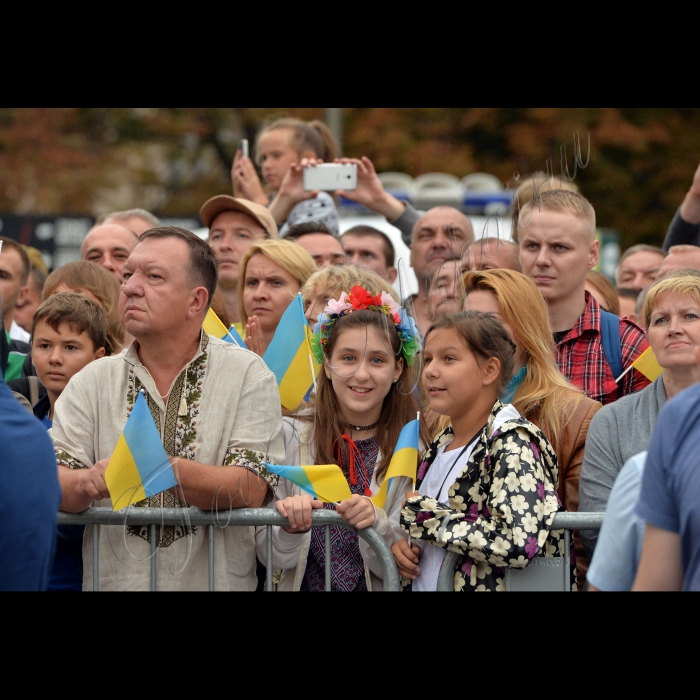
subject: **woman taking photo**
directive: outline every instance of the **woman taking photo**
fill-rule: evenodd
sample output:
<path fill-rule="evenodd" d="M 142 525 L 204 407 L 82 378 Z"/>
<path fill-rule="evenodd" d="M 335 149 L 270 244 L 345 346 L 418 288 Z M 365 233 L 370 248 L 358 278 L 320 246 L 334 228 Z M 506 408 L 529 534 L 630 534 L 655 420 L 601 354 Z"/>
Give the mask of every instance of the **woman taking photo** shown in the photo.
<path fill-rule="evenodd" d="M 434 440 L 419 467 L 416 486 L 418 493 L 408 498 L 401 511 L 401 527 L 414 544 L 403 538 L 392 547 L 405 586 L 415 591 L 434 591 L 446 548 L 464 555 L 454 575 L 454 591 L 504 591 L 506 568 L 524 569 L 534 557 L 564 556 L 563 531 L 551 531 L 551 523 L 561 504 L 556 492 L 557 474 L 556 454 L 542 432 L 519 414 L 512 405 L 505 405 L 498 399 L 512 376 L 515 347 L 504 327 L 490 314 L 471 312 L 445 315 L 433 323 L 425 337 L 422 383 L 433 411 L 448 417 L 450 423 Z"/>

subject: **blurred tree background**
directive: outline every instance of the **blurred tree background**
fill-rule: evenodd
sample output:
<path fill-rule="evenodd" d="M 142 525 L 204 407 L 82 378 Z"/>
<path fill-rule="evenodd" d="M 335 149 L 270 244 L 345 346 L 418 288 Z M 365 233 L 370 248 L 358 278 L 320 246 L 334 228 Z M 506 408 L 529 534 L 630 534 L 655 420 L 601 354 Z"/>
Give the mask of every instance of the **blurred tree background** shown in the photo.
<path fill-rule="evenodd" d="M 622 248 L 641 242 L 659 245 L 700 161 L 700 111 L 696 109 L 430 108 L 347 108 L 343 110 L 343 155 L 371 157 L 378 171 L 398 170 L 415 176 L 427 172 L 447 172 L 460 177 L 476 171 L 493 173 L 512 188 L 518 184 L 515 177 L 546 169 L 545 163 L 550 156 L 554 174 L 559 175 L 561 146 L 565 144 L 570 175 L 574 167 L 574 132 L 580 136 L 583 163 L 587 160 L 590 133 L 590 158 L 585 169 L 578 168 L 575 181 L 597 209 L 598 225 L 619 230 Z M 115 209 L 143 207 L 165 216 L 195 215 L 203 201 L 214 194 L 230 192 L 230 166 L 240 138 L 246 137 L 252 142 L 265 121 L 287 115 L 305 119 L 323 118 L 323 109 L 249 108 L 72 108 L 50 109 L 0 108 L 0 212 L 19 214 L 78 214 L 94 216 Z"/>

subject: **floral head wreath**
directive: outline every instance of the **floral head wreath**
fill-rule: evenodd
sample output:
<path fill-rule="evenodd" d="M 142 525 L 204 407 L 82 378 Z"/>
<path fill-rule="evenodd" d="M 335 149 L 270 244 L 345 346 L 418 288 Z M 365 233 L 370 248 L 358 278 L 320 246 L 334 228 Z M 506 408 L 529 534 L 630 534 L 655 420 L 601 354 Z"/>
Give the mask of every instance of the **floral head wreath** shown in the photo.
<path fill-rule="evenodd" d="M 401 343 L 401 351 L 408 366 L 412 365 L 419 346 L 419 333 L 413 318 L 409 316 L 403 308 L 399 306 L 389 293 L 385 292 L 374 296 L 360 286 L 354 286 L 349 295 L 343 292 L 338 300 L 329 300 L 323 312 L 319 314 L 311 339 L 311 347 L 315 357 L 319 364 L 323 364 L 323 357 L 331 330 L 338 319 L 356 311 L 366 309 L 379 312 L 384 314 L 393 320 Z"/>

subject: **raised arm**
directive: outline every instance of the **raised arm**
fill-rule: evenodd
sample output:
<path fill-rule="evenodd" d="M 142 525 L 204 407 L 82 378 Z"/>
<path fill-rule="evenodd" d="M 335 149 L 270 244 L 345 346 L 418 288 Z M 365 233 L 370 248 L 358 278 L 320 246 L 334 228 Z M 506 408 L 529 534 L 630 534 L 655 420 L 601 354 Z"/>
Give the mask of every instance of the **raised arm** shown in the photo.
<path fill-rule="evenodd" d="M 663 249 L 668 252 L 671 246 L 685 244 L 700 245 L 700 164 L 695 172 L 692 183 L 679 209 L 676 213 L 670 225 L 663 244 Z"/>
<path fill-rule="evenodd" d="M 385 190 L 370 159 L 364 156 L 360 159 L 348 158 L 335 159 L 337 163 L 355 163 L 358 169 L 357 187 L 353 190 L 337 190 L 338 195 L 361 204 L 385 217 L 387 221 L 398 228 L 406 245 L 410 245 L 413 228 L 420 215 L 411 205 L 400 201 Z"/>

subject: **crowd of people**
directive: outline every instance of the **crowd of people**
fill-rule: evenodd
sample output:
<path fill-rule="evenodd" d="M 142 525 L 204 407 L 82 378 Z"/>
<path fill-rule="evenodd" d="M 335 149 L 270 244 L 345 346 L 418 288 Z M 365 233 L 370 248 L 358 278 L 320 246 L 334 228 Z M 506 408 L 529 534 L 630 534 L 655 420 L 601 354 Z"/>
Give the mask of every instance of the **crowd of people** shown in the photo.
<path fill-rule="evenodd" d="M 700 483 L 692 460 L 700 395 L 700 166 L 661 246 L 635 245 L 621 255 L 614 284 L 599 272 L 595 209 L 572 182 L 535 174 L 521 185 L 514 198 L 512 239 L 476 238 L 469 216 L 447 205 L 419 211 L 385 191 L 369 158 L 339 158 L 326 125 L 283 118 L 262 129 L 255 145 L 255 162 L 238 150 L 231 169 L 232 195 L 218 194 L 203 203 L 199 214 L 209 238 L 161 224 L 152 213 L 136 209 L 102 215 L 83 241 L 80 260 L 49 271 L 37 251 L 0 237 L 0 295 L 4 332 L 0 336 L 0 434 L 4 448 L 0 503 L 8 527 L 0 543 L 0 588 L 40 590 L 149 590 L 153 530 L 145 526 L 57 526 L 57 511 L 74 513 L 115 503 L 104 473 L 138 397 L 143 395 L 175 475 L 176 485 L 133 505 L 218 511 L 244 507 L 275 509 L 289 524 L 273 527 L 270 562 L 266 527 L 226 527 L 216 541 L 212 565 L 207 541 L 190 521 L 155 528 L 158 590 L 202 590 L 212 575 L 216 590 L 255 590 L 267 566 L 279 590 L 324 591 L 328 551 L 333 591 L 381 591 L 384 576 L 377 556 L 356 531 L 372 527 L 392 550 L 405 591 L 434 591 L 446 551 L 458 553 L 454 591 L 503 591 L 508 573 L 525 569 L 536 558 L 570 557 L 572 590 L 693 589 L 700 587 L 693 523 Z M 278 380 L 263 359 L 291 302 L 300 294 L 319 375 L 312 389 L 296 409 L 281 407 Z M 406 294 L 390 237 L 372 226 L 358 225 L 340 234 L 339 195 L 370 208 L 400 230 L 419 284 L 416 294 Z M 336 503 L 322 502 L 268 467 L 338 464 L 352 495 Z M 303 190 L 303 170 L 331 161 L 357 166 L 357 188 L 333 193 Z M 386 476 L 401 430 L 420 415 L 417 478 Z M 556 513 L 605 512 L 603 529 L 570 533 L 553 527 Z M 205 333 L 202 327 L 209 308 L 244 340 L 245 348 Z M 352 527 L 330 527 L 330 548 L 310 516 L 315 509 L 333 510 Z M 653 352 L 660 374 L 652 381 L 638 362 Z"/>

